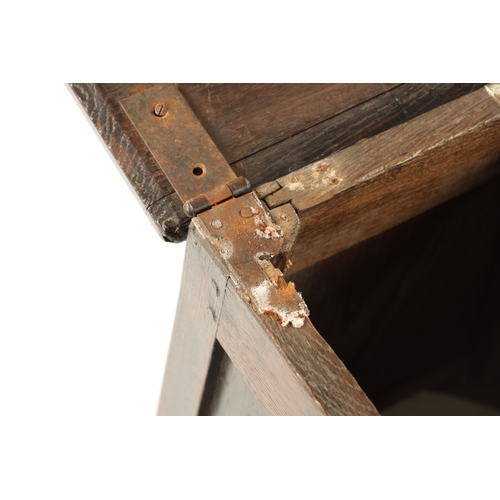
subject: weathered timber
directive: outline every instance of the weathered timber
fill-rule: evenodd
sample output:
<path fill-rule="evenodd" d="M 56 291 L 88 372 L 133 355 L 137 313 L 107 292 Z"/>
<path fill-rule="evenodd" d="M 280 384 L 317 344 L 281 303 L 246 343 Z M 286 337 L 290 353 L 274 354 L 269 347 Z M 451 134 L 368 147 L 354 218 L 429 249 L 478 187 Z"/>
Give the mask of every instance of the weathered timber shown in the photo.
<path fill-rule="evenodd" d="M 199 244 L 194 234 L 190 233 L 187 241 L 181 288 L 171 340 L 159 408 L 158 415 L 174 415 L 193 416 L 198 414 L 201 404 L 212 355 L 219 316 L 222 308 L 227 278 L 221 271 L 203 245 Z"/>
<path fill-rule="evenodd" d="M 378 412 L 341 361 L 326 342 L 318 333 L 308 319 L 299 330 L 283 327 L 270 315 L 256 313 L 240 295 L 233 282 L 229 280 L 223 308 L 221 313 L 217 335 L 218 340 L 250 387 L 253 393 L 269 415 L 377 415 Z"/>
<path fill-rule="evenodd" d="M 283 245 L 278 255 L 271 260 L 274 266 L 284 272 L 286 272 L 287 268 L 291 265 L 290 256 L 299 234 L 300 226 L 300 221 L 295 210 L 291 204 L 284 204 L 269 211 L 271 218 L 275 224 L 279 226 L 283 233 Z"/>
<path fill-rule="evenodd" d="M 404 84 L 363 103 L 284 140 L 278 144 L 264 149 L 232 165 L 237 175 L 251 177 L 254 185 L 259 185 L 269 180 L 268 169 L 272 168 L 275 178 L 285 175 L 352 145 L 362 139 L 371 137 L 392 127 L 405 122 L 435 108 L 481 88 L 484 84 Z"/>
<path fill-rule="evenodd" d="M 311 321 L 339 356 L 380 411 L 397 400 L 422 390 L 432 390 L 454 394 L 500 408 L 498 385 L 500 378 L 500 317 L 498 305 L 500 294 L 500 177 L 468 192 L 382 233 L 289 276 L 303 295 L 311 311 Z"/>
<path fill-rule="evenodd" d="M 267 83 L 260 84 L 179 84 L 178 87 L 226 159 L 230 163 L 240 160 L 293 135 L 360 104 L 397 86 L 396 84 L 277 84 Z"/>
<path fill-rule="evenodd" d="M 335 150 L 386 129 L 419 113 L 444 103 L 478 86 L 469 84 L 411 85 L 376 84 L 180 84 L 179 88 L 218 147 L 238 175 L 245 175 L 255 187 L 298 168 Z M 186 238 L 188 221 L 176 194 L 121 107 L 120 101 L 151 87 L 154 84 L 70 84 L 73 91 L 138 196 L 155 228 L 168 241 L 182 241 Z M 381 98 L 380 105 L 374 104 Z"/>
<path fill-rule="evenodd" d="M 290 201 L 297 211 L 301 222 L 301 229 L 292 257 L 294 272 L 341 251 L 363 240 L 375 235 L 477 186 L 500 173 L 497 161 L 500 156 L 500 103 L 496 95 L 499 87 L 492 86 L 483 88 L 427 113 L 303 168 L 278 180 L 282 188 L 265 198 L 267 204 L 272 208 Z"/>
<path fill-rule="evenodd" d="M 239 277 L 237 290 L 233 276 L 234 270 L 229 266 L 219 247 L 193 224 L 189 233 L 183 280 L 168 359 L 159 412 L 160 415 L 189 415 L 233 412 L 237 414 L 258 406 L 258 414 L 281 415 L 377 415 L 377 411 L 340 360 L 307 319 L 301 328 L 285 327 L 273 315 L 258 313 L 248 301 L 247 283 Z M 244 399 L 227 407 L 220 399 L 233 392 L 234 386 Z M 226 352 L 234 366 L 230 375 L 234 380 L 224 380 L 224 367 L 221 363 Z M 214 349 L 215 337 L 223 349 L 222 353 Z M 251 403 L 254 397 L 260 404 Z"/>
<path fill-rule="evenodd" d="M 266 412 L 271 415 L 320 415 L 377 414 L 376 410 L 342 363 L 305 317 L 301 298 L 296 296 L 295 288 L 275 275 L 269 262 L 261 270 L 263 252 L 270 258 L 283 247 L 276 237 L 269 239 L 260 237 L 253 222 L 246 231 L 246 222 L 253 219 L 239 215 L 244 209 L 228 210 L 231 204 L 227 202 L 193 219 L 189 237 L 205 247 L 208 257 L 228 279 L 221 311 L 218 316 L 216 338 Z M 214 382 L 220 361 L 216 352 L 207 375 L 208 385 L 203 398 L 201 414 L 210 413 L 211 397 L 215 397 Z M 249 194 L 231 201 L 254 207 L 258 201 L 254 194 Z M 232 223 L 239 227 L 229 241 L 228 234 L 218 232 L 225 229 L 231 233 Z M 290 231 L 292 237 L 296 226 L 292 218 L 290 226 L 283 226 L 283 231 Z M 260 311 L 263 301 L 268 301 L 269 312 Z M 256 291 L 262 287 L 269 293 L 266 298 Z M 260 212 L 255 208 L 251 211 L 256 218 Z M 196 327 L 199 320 L 192 318 L 192 326 Z M 289 238 L 284 234 L 285 247 Z"/>

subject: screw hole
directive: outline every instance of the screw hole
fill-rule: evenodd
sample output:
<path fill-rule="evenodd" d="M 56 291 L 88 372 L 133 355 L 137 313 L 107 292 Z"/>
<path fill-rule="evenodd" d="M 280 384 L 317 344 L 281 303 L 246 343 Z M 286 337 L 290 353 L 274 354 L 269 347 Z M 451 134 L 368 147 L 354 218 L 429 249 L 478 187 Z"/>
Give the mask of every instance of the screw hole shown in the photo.
<path fill-rule="evenodd" d="M 193 168 L 192 173 L 196 176 L 200 176 L 204 173 L 204 169 L 202 165 L 198 165 Z"/>

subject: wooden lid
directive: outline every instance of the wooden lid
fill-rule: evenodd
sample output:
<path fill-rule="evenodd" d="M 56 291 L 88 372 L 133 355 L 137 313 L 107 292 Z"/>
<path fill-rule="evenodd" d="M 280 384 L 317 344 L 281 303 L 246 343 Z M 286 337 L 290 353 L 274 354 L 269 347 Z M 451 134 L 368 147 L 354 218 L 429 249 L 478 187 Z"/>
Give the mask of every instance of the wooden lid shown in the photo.
<path fill-rule="evenodd" d="M 246 177 L 255 189 L 359 141 L 372 136 L 477 89 L 484 84 L 203 84 L 178 84 L 177 87 L 236 175 Z M 125 175 L 159 234 L 167 241 L 176 242 L 185 240 L 189 221 L 182 208 L 183 203 L 134 126 L 121 104 L 125 99 L 153 88 L 157 84 L 69 84 L 73 91 Z"/>

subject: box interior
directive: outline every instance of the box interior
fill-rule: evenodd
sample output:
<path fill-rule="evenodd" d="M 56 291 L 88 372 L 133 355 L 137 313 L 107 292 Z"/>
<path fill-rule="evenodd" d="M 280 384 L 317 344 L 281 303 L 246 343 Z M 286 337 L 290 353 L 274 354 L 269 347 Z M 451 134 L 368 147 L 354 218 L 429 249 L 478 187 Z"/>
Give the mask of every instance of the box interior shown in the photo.
<path fill-rule="evenodd" d="M 311 321 L 341 359 L 382 414 L 497 414 L 500 410 L 500 292 L 500 179 L 496 178 L 486 184 L 342 252 L 287 277 L 302 293 L 311 311 Z"/>

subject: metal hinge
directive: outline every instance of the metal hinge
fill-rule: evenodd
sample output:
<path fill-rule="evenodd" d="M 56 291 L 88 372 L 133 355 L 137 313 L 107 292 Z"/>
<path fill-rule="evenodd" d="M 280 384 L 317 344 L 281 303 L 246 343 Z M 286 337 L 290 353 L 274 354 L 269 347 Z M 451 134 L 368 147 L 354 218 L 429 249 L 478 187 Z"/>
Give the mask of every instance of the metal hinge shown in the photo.
<path fill-rule="evenodd" d="M 232 198 L 232 197 L 236 198 L 250 192 L 251 188 L 250 182 L 245 177 L 238 177 L 223 185 L 215 188 L 207 193 L 203 193 L 184 203 L 183 209 L 187 216 L 191 217 L 191 218 L 219 204 Z"/>
<path fill-rule="evenodd" d="M 283 326 L 292 325 L 297 328 L 301 327 L 309 313 L 306 305 L 292 283 L 286 283 L 282 271 L 271 264 L 272 257 L 279 256 L 284 247 L 283 232 L 279 225 L 275 224 L 260 199 L 252 192 L 249 181 L 243 177 L 237 177 L 176 87 L 171 84 L 159 85 L 121 101 L 121 105 L 184 204 L 184 210 L 188 216 L 193 218 L 193 225 L 226 263 L 230 275 L 238 287 L 260 313 L 265 313 L 277 318 Z M 279 218 L 287 217 L 283 212 Z"/>
<path fill-rule="evenodd" d="M 121 104 L 148 148 L 183 202 L 186 215 L 193 217 L 229 199 L 251 192 L 251 186 L 248 180 L 243 177 L 237 177 L 215 145 L 178 89 L 172 84 L 162 84 L 123 100 Z"/>

